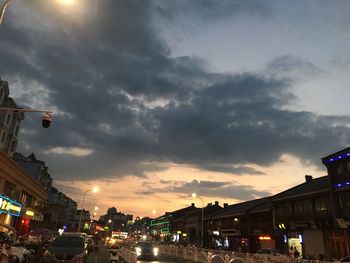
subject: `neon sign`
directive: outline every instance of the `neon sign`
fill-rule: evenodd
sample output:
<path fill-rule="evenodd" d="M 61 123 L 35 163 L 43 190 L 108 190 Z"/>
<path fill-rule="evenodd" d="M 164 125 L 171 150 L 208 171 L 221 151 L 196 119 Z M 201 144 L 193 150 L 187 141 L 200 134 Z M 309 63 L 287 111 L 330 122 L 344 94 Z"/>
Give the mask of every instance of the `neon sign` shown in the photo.
<path fill-rule="evenodd" d="M 20 214 L 22 208 L 22 204 L 21 204 L 10 199 L 6 197 L 0 195 L 0 213 L 4 213 L 12 215 L 18 217 Z"/>

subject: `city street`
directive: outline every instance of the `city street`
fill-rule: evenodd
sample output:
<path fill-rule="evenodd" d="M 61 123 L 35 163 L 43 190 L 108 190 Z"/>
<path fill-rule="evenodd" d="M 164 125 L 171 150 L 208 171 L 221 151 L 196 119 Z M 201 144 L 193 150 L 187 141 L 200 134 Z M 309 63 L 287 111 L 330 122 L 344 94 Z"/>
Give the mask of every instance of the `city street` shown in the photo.
<path fill-rule="evenodd" d="M 105 246 L 100 246 L 99 251 L 90 253 L 89 257 L 88 258 L 88 263 L 109 263 L 109 255 L 108 251 Z M 181 260 L 176 260 L 175 258 L 164 255 L 160 255 L 158 259 L 153 261 L 152 260 L 144 261 L 146 260 L 138 261 L 140 263 L 148 263 L 152 262 L 157 263 L 157 262 L 168 263 L 178 262 Z"/>

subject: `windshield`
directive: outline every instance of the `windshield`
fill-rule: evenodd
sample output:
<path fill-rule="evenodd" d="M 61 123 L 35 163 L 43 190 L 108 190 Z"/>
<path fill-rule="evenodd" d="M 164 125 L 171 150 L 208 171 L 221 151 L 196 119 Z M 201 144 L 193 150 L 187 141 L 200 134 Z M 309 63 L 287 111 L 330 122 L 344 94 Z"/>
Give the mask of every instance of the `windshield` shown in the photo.
<path fill-rule="evenodd" d="M 73 247 L 75 248 L 84 247 L 84 242 L 82 237 L 72 236 L 64 236 L 54 239 L 56 240 L 52 243 L 51 247 Z"/>
<path fill-rule="evenodd" d="M 141 242 L 138 243 L 134 246 L 137 247 L 148 249 L 151 249 L 153 247 L 151 243 Z"/>

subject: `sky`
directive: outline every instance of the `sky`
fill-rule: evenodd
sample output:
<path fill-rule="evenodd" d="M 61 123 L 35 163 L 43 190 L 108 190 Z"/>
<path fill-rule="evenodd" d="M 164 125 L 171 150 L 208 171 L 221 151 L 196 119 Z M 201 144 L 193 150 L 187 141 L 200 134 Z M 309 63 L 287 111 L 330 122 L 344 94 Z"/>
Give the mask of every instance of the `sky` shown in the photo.
<path fill-rule="evenodd" d="M 113 205 L 120 211 L 138 216 L 155 216 L 187 206 L 194 202 L 201 208 L 201 200 L 192 198 L 191 193 L 195 192 L 207 203 L 218 202 L 231 204 L 275 194 L 305 181 L 304 175 L 323 176 L 326 172 L 319 159 L 349 145 L 349 109 L 348 105 L 350 76 L 350 27 L 350 2 L 339 0 L 332 1 L 216 0 L 98 0 L 13 0 L 0 27 L 0 76 L 10 85 L 10 94 L 21 107 L 53 110 L 53 120 L 50 129 L 41 128 L 41 115 L 28 113 L 22 123 L 17 151 L 27 155 L 33 152 L 38 159 L 45 161 L 56 187 L 80 203 L 83 192 L 98 184 L 100 190 L 99 194 L 88 193 L 86 207 L 90 209 L 97 205 L 101 214 Z"/>

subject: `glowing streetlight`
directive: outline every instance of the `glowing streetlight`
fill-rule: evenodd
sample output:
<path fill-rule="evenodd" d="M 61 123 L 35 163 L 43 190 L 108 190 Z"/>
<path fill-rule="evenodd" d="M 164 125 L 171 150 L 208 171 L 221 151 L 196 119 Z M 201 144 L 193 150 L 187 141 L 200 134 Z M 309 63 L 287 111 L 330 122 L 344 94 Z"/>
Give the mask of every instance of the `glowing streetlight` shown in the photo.
<path fill-rule="evenodd" d="M 201 225 L 201 247 L 203 247 L 203 242 L 204 226 L 204 202 L 203 198 L 202 198 L 198 196 L 197 195 L 196 193 L 192 193 L 192 198 L 196 199 L 197 198 L 201 199 L 202 203 L 202 210 L 201 208 L 202 212 Z"/>
<path fill-rule="evenodd" d="M 85 197 L 87 193 L 91 191 L 91 192 L 96 193 L 100 190 L 99 189 L 97 186 L 92 187 L 94 188 L 85 191 L 83 195 L 82 204 L 80 215 L 78 227 L 78 232 L 79 232 L 81 228 L 82 214 L 84 206 Z"/>
<path fill-rule="evenodd" d="M 96 211 L 98 211 L 99 209 L 96 205 L 94 209 Z"/>
<path fill-rule="evenodd" d="M 158 212 L 156 210 L 152 210 L 152 214 L 156 215 L 155 214 Z"/>
<path fill-rule="evenodd" d="M 113 221 L 110 219 L 109 218 L 108 223 L 111 223 Z"/>
<path fill-rule="evenodd" d="M 60 3 L 67 6 L 71 5 L 76 1 L 74 0 L 59 0 Z"/>

